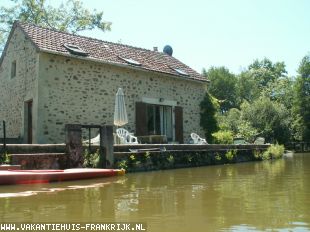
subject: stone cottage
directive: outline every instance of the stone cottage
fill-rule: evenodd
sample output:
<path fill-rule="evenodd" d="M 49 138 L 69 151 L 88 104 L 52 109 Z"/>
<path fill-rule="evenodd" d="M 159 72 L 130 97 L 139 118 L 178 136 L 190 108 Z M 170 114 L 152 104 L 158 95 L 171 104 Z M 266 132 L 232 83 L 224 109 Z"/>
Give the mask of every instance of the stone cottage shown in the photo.
<path fill-rule="evenodd" d="M 154 51 L 95 39 L 71 34 L 49 29 L 26 23 L 15 22 L 11 31 L 0 61 L 0 120 L 6 120 L 8 137 L 19 137 L 23 143 L 63 143 L 65 134 L 64 128 L 66 124 L 113 124 L 113 117 L 116 91 L 121 87 L 124 91 L 129 123 L 123 127 L 138 135 L 167 135 L 168 141 L 182 143 L 188 139 L 191 132 L 203 134 L 200 124 L 199 105 L 205 93 L 207 80 L 198 73 L 172 56 L 172 47 L 166 47 L 165 52 Z"/>

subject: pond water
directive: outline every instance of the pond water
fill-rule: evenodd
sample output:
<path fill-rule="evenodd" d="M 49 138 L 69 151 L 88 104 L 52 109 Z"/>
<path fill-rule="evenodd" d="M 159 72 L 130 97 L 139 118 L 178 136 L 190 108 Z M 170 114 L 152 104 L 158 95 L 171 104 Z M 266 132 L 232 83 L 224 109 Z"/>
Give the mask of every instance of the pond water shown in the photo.
<path fill-rule="evenodd" d="M 310 231 L 310 153 L 306 154 L 295 154 L 280 160 L 182 169 L 128 174 L 122 177 L 38 185 L 0 186 L 0 223 L 6 223 L 14 222 L 87 223 L 129 222 L 144 223 L 149 231 L 153 232 L 162 231 L 281 231 Z"/>

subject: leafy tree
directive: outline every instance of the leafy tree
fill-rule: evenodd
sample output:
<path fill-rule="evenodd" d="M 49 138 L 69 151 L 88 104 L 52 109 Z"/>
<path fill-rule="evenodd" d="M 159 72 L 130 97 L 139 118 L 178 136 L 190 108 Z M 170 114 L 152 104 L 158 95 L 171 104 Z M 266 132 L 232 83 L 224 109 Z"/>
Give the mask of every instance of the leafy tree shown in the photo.
<path fill-rule="evenodd" d="M 220 131 L 216 133 L 220 133 L 219 132 L 231 131 L 233 137 L 241 137 L 245 139 L 246 141 L 250 142 L 254 141 L 254 140 L 259 134 L 258 130 L 252 126 L 251 122 L 248 121 L 243 118 L 243 115 L 241 110 L 235 108 L 231 108 L 225 115 L 218 115 L 217 117 L 220 127 Z M 244 104 L 248 104 L 246 101 Z"/>
<path fill-rule="evenodd" d="M 213 141 L 212 133 L 216 132 L 218 129 L 218 124 L 215 116 L 218 108 L 217 100 L 215 99 L 207 92 L 203 100 L 200 104 L 200 124 L 203 129 L 204 129 L 206 138 L 209 143 L 212 143 Z"/>
<path fill-rule="evenodd" d="M 259 61 L 260 60 L 256 60 L 251 64 L 249 65 L 248 69 L 258 83 L 260 87 L 265 87 L 269 84 L 267 83 L 273 82 L 281 77 L 285 77 L 287 73 L 284 62 L 277 62 L 273 64 L 269 59 L 265 58 L 263 60 Z"/>
<path fill-rule="evenodd" d="M 214 142 L 218 144 L 232 144 L 233 142 L 233 133 L 231 131 L 227 131 L 221 130 L 219 131 L 212 134 L 212 135 L 214 139 Z"/>
<path fill-rule="evenodd" d="M 291 122 L 290 111 L 282 104 L 278 102 L 270 100 L 270 98 L 262 96 L 251 103 L 245 101 L 241 104 L 240 109 L 230 109 L 225 116 L 219 117 L 220 126 L 222 131 L 232 131 L 233 135 L 237 137 L 242 137 L 249 142 L 253 142 L 257 136 L 261 136 L 265 137 L 268 142 L 273 142 L 277 141 L 283 144 L 289 141 L 291 137 Z"/>
<path fill-rule="evenodd" d="M 295 87 L 294 86 L 295 92 L 294 110 L 295 114 L 295 124 L 300 126 L 300 130 L 301 136 L 304 141 L 309 141 L 310 139 L 310 55 L 308 55 L 303 58 L 300 64 L 298 71 L 299 74 L 296 80 Z"/>
<path fill-rule="evenodd" d="M 253 127 L 249 121 L 241 120 L 240 119 L 240 124 L 238 124 L 237 129 L 238 130 L 237 137 L 241 137 L 245 139 L 248 142 L 253 142 L 258 135 L 258 133 L 257 129 Z"/>
<path fill-rule="evenodd" d="M 291 138 L 292 131 L 296 137 L 301 136 L 300 125 L 304 125 L 305 121 L 309 122 L 309 115 L 302 118 L 302 114 L 293 114 L 292 111 L 294 95 L 294 79 L 287 77 L 284 62 L 272 62 L 266 58 L 262 60 L 256 60 L 248 66 L 248 70 L 246 70 L 237 76 L 232 76 L 226 68 L 210 68 L 208 71 L 204 70 L 203 75 L 207 76 L 211 81 L 209 85 L 209 92 L 218 99 L 225 100 L 221 104 L 221 113 L 216 114 L 216 118 L 219 124 L 220 132 L 215 135 L 220 135 L 226 131 L 231 131 L 233 136 L 244 137 L 247 141 L 252 142 L 258 136 L 264 136 L 268 142 L 277 141 L 281 143 L 287 143 Z M 295 115 L 295 120 L 293 120 L 293 115 Z M 227 102 L 226 99 L 232 100 Z M 309 70 L 305 68 L 302 70 Z"/>
<path fill-rule="evenodd" d="M 228 69 L 224 67 L 211 67 L 208 71 L 204 70 L 203 71 L 203 75 L 208 77 L 209 81 L 210 79 L 210 83 L 208 86 L 208 90 L 211 95 L 220 100 L 220 106 L 221 112 L 225 112 L 232 108 L 236 107 L 236 82 L 237 80 L 235 75 L 231 73 L 230 73 Z"/>
<path fill-rule="evenodd" d="M 103 21 L 103 12 L 97 12 L 95 9 L 92 13 L 88 9 L 84 8 L 80 0 L 67 0 L 65 4 L 62 4 L 56 8 L 46 4 L 46 0 L 10 0 L 15 4 L 11 7 L 0 7 L 0 49 L 3 49 L 3 47 L 11 27 L 15 20 L 32 23 L 41 26 L 59 30 L 69 32 L 74 34 L 84 30 L 90 30 L 95 28 L 99 28 L 103 31 L 110 30 L 111 23 Z"/>
<path fill-rule="evenodd" d="M 265 137 L 267 141 L 272 142 L 277 141 L 283 144 L 290 140 L 291 135 L 290 130 L 290 125 L 291 123 L 289 110 L 282 104 L 277 102 L 272 101 L 266 97 L 260 97 L 251 104 L 244 102 L 241 106 L 241 120 L 251 123 L 249 125 L 257 130 L 259 135 Z"/>
<path fill-rule="evenodd" d="M 220 130 L 225 131 L 232 131 L 234 135 L 237 135 L 238 131 L 238 126 L 241 122 L 241 112 L 240 110 L 236 108 L 231 108 L 227 113 L 223 114 L 217 114 L 216 117 L 219 124 Z"/>
<path fill-rule="evenodd" d="M 279 101 L 283 103 L 287 106 L 291 106 L 293 93 L 292 86 L 293 80 L 286 76 L 285 66 L 284 62 L 280 62 L 272 63 L 269 59 L 265 58 L 262 61 L 256 60 L 248 66 L 248 70 L 242 72 L 237 78 L 238 80 L 236 85 L 237 101 L 239 105 L 245 100 L 249 102 L 252 102 L 257 99 L 261 96 L 265 96 L 270 98 L 273 100 Z"/>
<path fill-rule="evenodd" d="M 245 71 L 238 75 L 236 86 L 236 97 L 238 105 L 239 107 L 243 101 L 246 101 L 251 102 L 258 98 L 260 95 L 260 91 L 258 83 L 255 79 L 253 75 L 248 71 Z"/>
<path fill-rule="evenodd" d="M 294 80 L 291 78 L 287 77 L 283 77 L 281 78 L 269 83 L 268 84 L 261 92 L 261 96 L 269 97 L 271 100 L 276 101 L 283 104 L 283 105 L 289 109 L 291 109 L 293 105 L 294 93 Z"/>

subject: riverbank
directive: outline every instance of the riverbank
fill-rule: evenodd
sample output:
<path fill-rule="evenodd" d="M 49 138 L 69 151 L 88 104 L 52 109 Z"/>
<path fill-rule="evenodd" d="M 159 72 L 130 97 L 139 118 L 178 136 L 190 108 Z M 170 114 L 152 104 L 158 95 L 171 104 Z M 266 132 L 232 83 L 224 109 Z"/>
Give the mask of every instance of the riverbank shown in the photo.
<path fill-rule="evenodd" d="M 180 150 L 150 151 L 146 149 L 137 150 L 136 152 L 115 152 L 115 164 L 116 168 L 122 168 L 129 172 L 146 171 L 157 170 L 172 169 L 188 167 L 193 167 L 213 165 L 219 165 L 237 163 L 255 161 L 259 161 L 271 159 L 277 159 L 282 157 L 284 153 L 284 147 L 279 145 L 198 145 L 198 147 L 191 147 L 196 145 L 192 145 L 189 147 L 187 146 Z"/>
<path fill-rule="evenodd" d="M 273 159 L 281 157 L 273 146 L 267 145 L 221 145 L 217 144 L 205 145 L 181 144 L 182 145 L 170 144 L 139 144 L 137 145 L 116 145 L 113 147 L 114 151 L 114 161 L 113 168 L 122 168 L 129 172 L 133 172 L 191 167 L 235 163 Z M 64 143 L 56 145 L 7 145 L 7 152 L 10 157 L 10 163 L 14 165 L 21 165 L 21 169 L 63 169 L 68 168 L 68 160 L 69 156 L 66 152 Z M 98 160 L 94 157 L 98 156 L 99 146 L 91 146 L 91 153 L 84 157 L 84 163 L 91 167 L 100 167 Z M 87 147 L 83 147 L 84 151 L 90 149 Z"/>

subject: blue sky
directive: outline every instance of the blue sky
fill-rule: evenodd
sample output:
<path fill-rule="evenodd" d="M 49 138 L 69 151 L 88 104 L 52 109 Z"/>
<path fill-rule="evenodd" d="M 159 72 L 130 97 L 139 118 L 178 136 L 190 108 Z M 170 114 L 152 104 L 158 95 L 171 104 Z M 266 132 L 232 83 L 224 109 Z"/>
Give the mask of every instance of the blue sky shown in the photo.
<path fill-rule="evenodd" d="M 103 11 L 105 20 L 112 22 L 112 30 L 109 32 L 89 31 L 82 34 L 113 42 L 118 42 L 143 48 L 152 49 L 155 45 L 161 50 L 167 44 L 171 45 L 174 51 L 174 56 L 200 73 L 203 67 L 207 69 L 213 66 L 225 66 L 234 73 L 238 73 L 256 59 L 269 58 L 274 62 L 279 61 L 284 61 L 289 75 L 296 75 L 296 71 L 303 56 L 310 53 L 310 0 L 181 0 L 81 0 L 87 8 Z M 46 0 L 53 5 L 57 5 L 63 0 Z"/>

